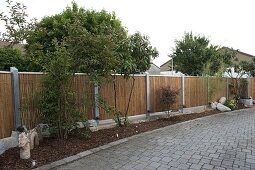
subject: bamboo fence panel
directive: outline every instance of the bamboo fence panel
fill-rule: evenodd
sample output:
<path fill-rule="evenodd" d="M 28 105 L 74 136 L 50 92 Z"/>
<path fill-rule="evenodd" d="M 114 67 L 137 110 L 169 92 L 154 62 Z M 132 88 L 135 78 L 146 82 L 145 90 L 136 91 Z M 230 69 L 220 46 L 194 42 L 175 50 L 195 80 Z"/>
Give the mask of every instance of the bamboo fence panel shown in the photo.
<path fill-rule="evenodd" d="M 27 126 L 29 128 L 34 128 L 39 122 L 40 124 L 40 116 L 39 101 L 42 84 L 42 82 L 43 74 L 21 74 L 19 75 L 20 87 L 20 94 L 21 116 L 22 124 Z M 93 118 L 93 114 L 92 110 L 93 106 L 92 86 L 87 75 L 75 75 L 72 82 L 72 89 L 74 90 L 76 97 L 75 106 L 76 104 L 77 111 L 84 114 L 84 118 L 91 119 Z"/>
<path fill-rule="evenodd" d="M 208 85 L 208 79 L 203 77 L 185 77 L 184 81 L 185 87 L 185 103 L 186 107 L 192 107 L 206 105 L 208 104 L 208 88 L 207 83 Z"/>
<path fill-rule="evenodd" d="M 182 78 L 180 77 L 159 76 L 158 76 L 152 76 L 148 77 L 150 78 L 150 112 L 155 112 L 166 111 L 166 109 L 160 101 L 161 93 L 161 89 L 164 87 L 170 86 L 172 88 L 179 90 L 179 94 L 177 98 L 177 102 L 171 107 L 174 109 L 180 109 L 182 106 L 182 93 L 181 89 L 182 85 Z"/>
<path fill-rule="evenodd" d="M 28 128 L 34 128 L 39 122 L 40 124 L 40 117 L 39 100 L 41 89 L 43 74 L 28 74 L 20 73 L 19 76 L 19 83 L 20 101 L 20 105 L 21 121 L 22 125 L 24 125 Z"/>
<path fill-rule="evenodd" d="M 211 92 L 211 93 L 209 92 L 211 97 L 209 97 L 209 102 L 213 102 L 217 101 L 218 102 L 221 97 L 227 97 L 227 92 L 230 99 L 231 95 L 230 90 L 230 88 L 228 93 L 227 91 L 227 87 L 230 82 L 231 84 L 231 80 L 227 81 L 227 78 L 218 78 L 210 77 L 209 80 L 209 88 Z"/>
<path fill-rule="evenodd" d="M 72 87 L 76 95 L 76 101 L 75 103 L 78 111 L 84 115 L 84 118 L 89 119 L 93 119 L 94 117 L 94 113 L 93 109 L 94 105 L 94 93 L 93 89 L 94 85 L 91 82 L 88 75 L 75 75 L 74 79 L 73 80 Z"/>
<path fill-rule="evenodd" d="M 11 131 L 14 130 L 14 116 L 13 101 L 12 86 L 11 73 L 0 73 L 0 138 L 3 138 L 8 137 L 11 135 Z"/>
<path fill-rule="evenodd" d="M 145 77 L 143 76 L 135 76 L 135 80 L 134 87 L 131 98 L 128 112 L 128 116 L 138 115 L 146 113 L 146 90 Z M 128 101 L 131 90 L 132 84 L 132 77 L 127 80 L 123 78 L 124 77 L 119 75 L 117 76 L 116 77 L 116 102 L 117 110 L 118 110 L 124 113 L 126 110 L 128 105 Z M 113 84 L 110 80 L 110 82 L 107 82 L 103 85 L 102 86 L 100 90 L 100 95 L 103 100 L 111 106 L 115 106 L 114 88 Z M 100 119 L 104 119 L 113 118 L 113 114 L 112 113 L 108 113 L 102 108 L 100 108 Z"/>

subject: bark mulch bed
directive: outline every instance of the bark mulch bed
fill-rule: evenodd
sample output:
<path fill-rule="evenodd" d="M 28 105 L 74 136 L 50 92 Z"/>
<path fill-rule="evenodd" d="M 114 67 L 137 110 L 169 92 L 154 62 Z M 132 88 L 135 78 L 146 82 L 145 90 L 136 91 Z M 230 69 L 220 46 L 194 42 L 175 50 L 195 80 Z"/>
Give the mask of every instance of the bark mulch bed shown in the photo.
<path fill-rule="evenodd" d="M 89 138 L 87 139 L 79 137 L 75 134 L 66 140 L 50 139 L 45 139 L 41 142 L 39 146 L 32 150 L 31 151 L 31 159 L 29 160 L 21 160 L 19 157 L 19 148 L 14 148 L 7 150 L 4 154 L 0 155 L 0 169 L 31 169 L 31 160 L 35 160 L 36 160 L 37 166 L 41 166 L 64 158 L 69 156 L 74 155 L 80 152 L 100 146 L 117 140 L 148 131 L 159 128 L 174 124 L 185 121 L 191 120 L 197 118 L 215 114 L 220 112 L 216 110 L 212 110 L 199 113 L 195 113 L 191 114 L 174 116 L 169 118 L 163 118 L 151 121 L 144 122 L 131 124 L 126 127 L 115 127 L 107 129 L 104 129 L 91 133 Z M 76 134 L 82 131 L 80 128 L 76 133 Z"/>

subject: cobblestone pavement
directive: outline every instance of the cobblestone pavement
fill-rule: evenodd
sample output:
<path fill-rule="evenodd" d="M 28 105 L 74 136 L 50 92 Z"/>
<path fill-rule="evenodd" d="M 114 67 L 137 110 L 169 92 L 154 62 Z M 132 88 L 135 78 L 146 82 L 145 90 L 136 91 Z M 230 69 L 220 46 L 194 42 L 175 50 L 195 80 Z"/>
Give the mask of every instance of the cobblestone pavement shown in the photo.
<path fill-rule="evenodd" d="M 245 110 L 223 113 L 198 119 L 191 121 L 178 124 L 171 126 L 145 134 L 121 144 L 98 152 L 71 163 L 57 168 L 58 170 L 63 169 L 83 170 L 84 169 L 92 170 L 103 169 L 155 169 L 159 170 L 170 169 L 224 169 L 255 169 L 255 108 Z"/>

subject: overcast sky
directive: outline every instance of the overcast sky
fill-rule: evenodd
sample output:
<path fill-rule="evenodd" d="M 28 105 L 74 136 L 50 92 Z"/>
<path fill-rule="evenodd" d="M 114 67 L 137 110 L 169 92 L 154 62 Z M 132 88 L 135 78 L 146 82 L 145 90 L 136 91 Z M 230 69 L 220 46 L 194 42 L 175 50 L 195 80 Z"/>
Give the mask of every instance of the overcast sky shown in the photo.
<path fill-rule="evenodd" d="M 114 11 L 123 24 L 129 31 L 131 33 L 138 31 L 149 36 L 152 44 L 154 46 L 159 50 L 160 57 L 153 61 L 159 66 L 169 59 L 166 55 L 171 54 L 175 44 L 174 41 L 181 38 L 185 32 L 189 32 L 192 31 L 193 33 L 203 35 L 209 38 L 213 44 L 223 46 L 233 47 L 234 48 L 250 54 L 255 55 L 255 48 L 254 44 L 255 36 L 255 25 L 254 21 L 255 13 L 255 1 L 251 0 L 76 0 L 79 6 L 85 7 L 87 9 L 94 9 L 99 10 L 104 9 L 110 12 Z M 39 19 L 44 16 L 51 15 L 61 12 L 67 5 L 71 5 L 72 0 L 16 0 L 25 4 L 28 8 L 27 12 L 31 17 L 35 17 Z M 0 11 L 5 11 L 5 0 L 0 0 Z M 0 31 L 4 25 L 2 23 L 0 29 Z"/>

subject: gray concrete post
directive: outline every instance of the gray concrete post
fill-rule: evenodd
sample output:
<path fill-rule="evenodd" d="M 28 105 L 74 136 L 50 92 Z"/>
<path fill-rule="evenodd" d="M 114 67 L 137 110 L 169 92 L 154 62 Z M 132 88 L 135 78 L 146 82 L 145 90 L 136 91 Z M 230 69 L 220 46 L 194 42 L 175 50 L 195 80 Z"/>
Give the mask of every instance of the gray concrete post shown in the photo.
<path fill-rule="evenodd" d="M 250 97 L 251 96 L 250 89 L 250 78 L 247 78 L 247 84 L 248 82 L 247 87 L 247 94 L 248 96 L 246 97 Z"/>
<path fill-rule="evenodd" d="M 146 88 L 146 118 L 149 118 L 150 116 L 150 83 L 149 74 L 147 71 L 145 74 Z"/>
<path fill-rule="evenodd" d="M 21 126 L 21 122 L 20 109 L 19 111 L 20 107 L 19 90 L 19 82 L 18 69 L 14 67 L 11 67 L 10 70 L 12 74 L 12 82 L 13 98 L 14 114 L 14 125 L 16 130 L 17 128 L 17 127 Z"/>
<path fill-rule="evenodd" d="M 185 76 L 182 76 L 182 105 L 183 109 L 182 107 L 182 112 L 184 112 L 184 108 L 186 108 L 185 103 Z"/>
<path fill-rule="evenodd" d="M 95 119 L 100 117 L 99 108 L 100 107 L 99 104 L 99 88 L 97 84 L 95 84 L 94 87 L 94 100 L 95 104 L 94 113 Z"/>
<path fill-rule="evenodd" d="M 227 79 L 226 83 L 227 81 L 226 86 L 226 98 L 229 99 L 229 78 L 227 78 Z"/>
<path fill-rule="evenodd" d="M 209 102 L 210 98 L 210 77 L 208 75 L 207 80 L 207 102 L 209 105 L 210 100 Z"/>

